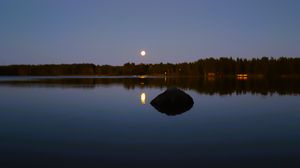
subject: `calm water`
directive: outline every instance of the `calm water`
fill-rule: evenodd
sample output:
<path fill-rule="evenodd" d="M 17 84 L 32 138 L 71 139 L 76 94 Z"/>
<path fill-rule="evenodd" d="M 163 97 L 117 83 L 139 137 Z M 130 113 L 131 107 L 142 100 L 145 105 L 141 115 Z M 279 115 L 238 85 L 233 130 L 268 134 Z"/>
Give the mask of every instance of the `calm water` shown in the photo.
<path fill-rule="evenodd" d="M 0 82 L 0 167 L 56 167 L 60 166 L 69 167 L 203 167 L 215 166 L 220 167 L 230 166 L 245 167 L 264 167 L 268 166 L 277 167 L 298 167 L 300 163 L 300 82 L 292 80 L 277 81 L 255 80 L 240 81 L 232 80 L 206 80 L 198 78 L 121 78 L 111 77 L 101 78 L 81 77 L 39 78 L 1 77 Z M 190 95 L 194 101 L 194 105 L 189 111 L 172 117 L 159 112 L 150 105 L 150 101 L 170 86 L 177 86 Z"/>

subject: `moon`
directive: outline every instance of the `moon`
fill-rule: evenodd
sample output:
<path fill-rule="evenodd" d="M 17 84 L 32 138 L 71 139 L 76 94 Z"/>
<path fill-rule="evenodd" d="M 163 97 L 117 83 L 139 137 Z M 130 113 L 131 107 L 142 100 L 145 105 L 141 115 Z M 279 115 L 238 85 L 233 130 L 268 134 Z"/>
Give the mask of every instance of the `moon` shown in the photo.
<path fill-rule="evenodd" d="M 146 55 L 146 51 L 144 50 L 143 49 L 140 53 L 141 56 L 145 56 Z"/>

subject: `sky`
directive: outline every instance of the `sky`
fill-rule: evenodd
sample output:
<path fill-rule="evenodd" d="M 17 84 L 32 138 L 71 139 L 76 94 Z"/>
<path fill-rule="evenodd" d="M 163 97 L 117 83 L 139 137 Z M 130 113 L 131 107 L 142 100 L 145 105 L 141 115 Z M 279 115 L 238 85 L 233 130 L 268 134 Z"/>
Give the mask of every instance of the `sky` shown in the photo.
<path fill-rule="evenodd" d="M 17 64 L 50 64 L 73 63 L 86 63 L 120 65 L 128 62 L 141 63 L 167 63 L 190 62 L 209 57 L 257 58 L 262 56 L 275 57 L 285 56 L 290 57 L 300 57 L 300 0 L 294 0 L 25 0 L 0 0 L 0 65 Z M 140 50 L 145 50 L 148 54 L 143 58 L 139 54 Z"/>

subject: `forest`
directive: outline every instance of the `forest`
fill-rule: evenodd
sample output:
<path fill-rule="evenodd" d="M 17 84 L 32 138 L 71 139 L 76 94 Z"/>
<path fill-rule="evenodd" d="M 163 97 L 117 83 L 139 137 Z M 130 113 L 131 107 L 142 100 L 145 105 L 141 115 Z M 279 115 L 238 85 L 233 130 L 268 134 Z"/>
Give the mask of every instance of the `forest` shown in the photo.
<path fill-rule="evenodd" d="M 200 59 L 197 61 L 193 62 L 175 63 L 177 64 L 170 63 L 148 64 L 137 64 L 128 62 L 121 66 L 86 64 L 58 64 L 36 65 L 10 65 L 0 66 L 0 75 L 3 76 L 74 76 L 79 75 L 86 76 L 90 76 L 94 75 L 99 76 L 121 76 L 142 75 L 183 76 L 226 77 L 235 76 L 239 74 L 246 74 L 247 76 L 270 77 L 300 77 L 300 58 L 289 58 L 285 57 L 275 58 L 264 57 L 260 58 L 245 59 L 239 58 L 234 59 L 232 58 L 220 57 L 222 58 L 212 58 Z"/>

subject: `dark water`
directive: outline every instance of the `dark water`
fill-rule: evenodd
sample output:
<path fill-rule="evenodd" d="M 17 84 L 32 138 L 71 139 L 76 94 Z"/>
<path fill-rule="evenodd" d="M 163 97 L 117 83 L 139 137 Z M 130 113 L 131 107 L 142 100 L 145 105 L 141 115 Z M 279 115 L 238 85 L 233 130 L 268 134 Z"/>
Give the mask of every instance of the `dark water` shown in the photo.
<path fill-rule="evenodd" d="M 300 80 L 247 80 L 239 81 L 232 79 L 207 80 L 199 78 L 123 78 L 109 77 L 101 78 L 81 77 L 39 78 L 1 77 L 0 82 L 0 167 L 226 167 L 300 167 Z M 194 101 L 193 107 L 188 111 L 178 115 L 170 116 L 159 112 L 150 105 L 150 101 L 167 88 L 175 85 L 190 95 Z"/>

